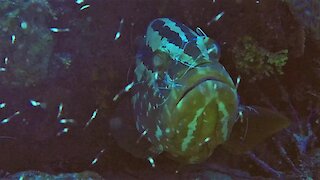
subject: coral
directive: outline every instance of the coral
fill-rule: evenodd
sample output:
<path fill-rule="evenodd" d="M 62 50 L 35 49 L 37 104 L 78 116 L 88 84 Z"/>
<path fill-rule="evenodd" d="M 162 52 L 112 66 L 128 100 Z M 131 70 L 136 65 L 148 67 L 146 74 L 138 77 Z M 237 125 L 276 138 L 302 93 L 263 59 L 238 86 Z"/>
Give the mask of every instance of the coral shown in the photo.
<path fill-rule="evenodd" d="M 12 179 L 53 179 L 71 179 L 69 180 L 78 179 L 103 179 L 100 175 L 94 172 L 88 171 L 86 171 L 78 173 L 63 173 L 55 175 L 53 175 L 38 171 L 21 171 L 23 172 L 18 172 L 18 173 L 7 176 L 7 178 Z"/>
<path fill-rule="evenodd" d="M 233 55 L 237 70 L 247 77 L 250 82 L 263 79 L 272 75 L 279 74 L 283 74 L 283 66 L 287 63 L 288 57 L 288 50 L 286 49 L 273 53 L 264 48 L 259 46 L 257 42 L 250 36 L 244 36 L 238 40 L 237 44 L 232 50 Z"/>
<path fill-rule="evenodd" d="M 10 86 L 26 87 L 35 85 L 45 79 L 48 73 L 48 66 L 53 46 L 53 38 L 48 25 L 49 20 L 54 16 L 49 7 L 47 1 L 32 0 L 28 1 L 2 1 L 0 9 L 0 13 L 4 15 L 0 19 L 0 38 L 1 42 L 0 49 L 0 59 L 4 60 L 0 65 L 2 69 L 1 73 L 3 78 L 1 78 L 0 83 Z"/>
<path fill-rule="evenodd" d="M 319 177 L 319 170 L 320 166 L 319 159 L 319 120 L 320 116 L 319 105 L 319 97 L 318 97 L 316 84 L 300 79 L 295 78 L 295 86 L 290 87 L 282 82 L 276 77 L 272 80 L 275 82 L 274 87 L 279 94 L 275 96 L 270 96 L 264 97 L 268 105 L 273 109 L 280 109 L 285 112 L 287 116 L 291 118 L 291 126 L 275 136 L 264 144 L 246 155 L 259 167 L 270 176 L 274 178 L 297 179 L 306 179 Z M 308 76 L 315 77 L 312 73 L 308 74 L 306 73 Z M 263 92 L 256 92 L 261 94 Z"/>
<path fill-rule="evenodd" d="M 267 157 L 260 152 L 260 157 L 254 156 L 248 156 L 253 160 L 257 162 L 263 162 L 264 166 L 259 165 L 265 171 L 269 173 L 274 177 L 279 178 L 301 178 L 303 179 L 319 177 L 318 173 L 320 169 L 319 152 L 318 139 L 316 134 L 317 128 L 314 127 L 314 124 L 318 124 L 317 120 L 320 116 L 319 111 L 314 110 L 306 117 L 299 117 L 295 109 L 292 109 L 292 112 L 296 113 L 296 118 L 294 121 L 292 126 L 285 131 L 273 138 L 269 145 L 270 148 L 275 150 L 275 154 L 269 154 Z"/>

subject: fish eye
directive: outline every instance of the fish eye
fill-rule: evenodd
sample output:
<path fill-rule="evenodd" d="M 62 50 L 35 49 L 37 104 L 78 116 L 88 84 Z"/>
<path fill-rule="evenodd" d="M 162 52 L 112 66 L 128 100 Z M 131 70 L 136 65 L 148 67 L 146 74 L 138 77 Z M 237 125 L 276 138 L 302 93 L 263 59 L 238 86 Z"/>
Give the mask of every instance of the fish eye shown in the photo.
<path fill-rule="evenodd" d="M 206 38 L 205 43 L 205 45 L 207 49 L 209 56 L 211 60 L 218 60 L 220 57 L 220 48 L 218 44 L 213 40 L 209 38 Z"/>

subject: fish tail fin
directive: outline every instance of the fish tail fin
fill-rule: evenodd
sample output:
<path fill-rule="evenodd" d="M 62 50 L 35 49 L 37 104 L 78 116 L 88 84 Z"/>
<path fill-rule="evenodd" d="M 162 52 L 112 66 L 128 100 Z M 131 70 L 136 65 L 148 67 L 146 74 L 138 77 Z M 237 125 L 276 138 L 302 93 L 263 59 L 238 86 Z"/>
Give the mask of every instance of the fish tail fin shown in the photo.
<path fill-rule="evenodd" d="M 242 109 L 242 117 L 239 118 L 242 120 L 237 121 L 234 126 L 231 133 L 229 138 L 222 146 L 229 151 L 234 154 L 241 154 L 253 149 L 256 146 L 261 143 L 269 137 L 290 125 L 290 120 L 286 117 L 278 112 L 269 109 L 255 106 L 246 107 Z"/>

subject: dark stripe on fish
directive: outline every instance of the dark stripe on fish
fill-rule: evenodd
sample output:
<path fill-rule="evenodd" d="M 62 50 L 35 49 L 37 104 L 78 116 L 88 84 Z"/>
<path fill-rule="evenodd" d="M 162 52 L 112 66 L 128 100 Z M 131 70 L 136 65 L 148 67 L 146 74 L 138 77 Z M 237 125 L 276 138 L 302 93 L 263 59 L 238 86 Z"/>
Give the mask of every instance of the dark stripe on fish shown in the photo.
<path fill-rule="evenodd" d="M 150 61 L 154 55 L 150 47 L 144 46 L 140 48 L 137 53 L 136 58 L 137 59 L 141 60 L 143 63 L 147 68 L 148 69 L 154 69 L 154 66 L 153 61 Z"/>
<path fill-rule="evenodd" d="M 193 41 L 189 43 L 185 46 L 184 53 L 185 53 L 192 57 L 193 59 L 197 59 L 201 53 L 200 49 L 197 46 L 196 41 Z"/>
<path fill-rule="evenodd" d="M 191 31 L 192 30 L 183 24 L 181 23 L 176 23 L 178 27 L 182 28 L 181 29 L 185 34 L 185 35 L 187 38 L 189 42 L 195 40 L 196 38 L 196 37 L 193 33 L 195 32 Z"/>
<path fill-rule="evenodd" d="M 165 26 L 158 29 L 153 29 L 158 32 L 159 32 L 160 36 L 163 37 L 169 37 L 171 38 L 167 38 L 168 42 L 172 44 L 174 44 L 180 48 L 184 47 L 183 46 L 183 43 L 181 38 L 178 33 L 174 32 L 175 31 L 170 30 L 170 28 L 166 26 Z"/>

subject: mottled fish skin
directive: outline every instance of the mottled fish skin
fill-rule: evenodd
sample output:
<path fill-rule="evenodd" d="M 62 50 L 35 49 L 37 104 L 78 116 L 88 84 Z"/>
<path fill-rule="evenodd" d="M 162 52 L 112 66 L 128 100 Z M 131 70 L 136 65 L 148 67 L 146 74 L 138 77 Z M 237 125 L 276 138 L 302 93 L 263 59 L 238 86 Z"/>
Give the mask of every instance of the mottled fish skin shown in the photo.
<path fill-rule="evenodd" d="M 131 100 L 136 117 L 136 125 L 139 132 L 145 135 L 159 153 L 163 151 L 167 152 L 173 158 L 178 161 L 185 163 L 198 163 L 207 159 L 216 147 L 226 141 L 237 118 L 239 102 L 236 88 L 230 76 L 223 66 L 218 62 L 219 54 L 219 47 L 213 40 L 203 34 L 198 34 L 183 24 L 171 19 L 165 18 L 160 18 L 154 20 L 149 24 L 145 38 L 145 46 L 137 53 L 133 95 Z"/>

